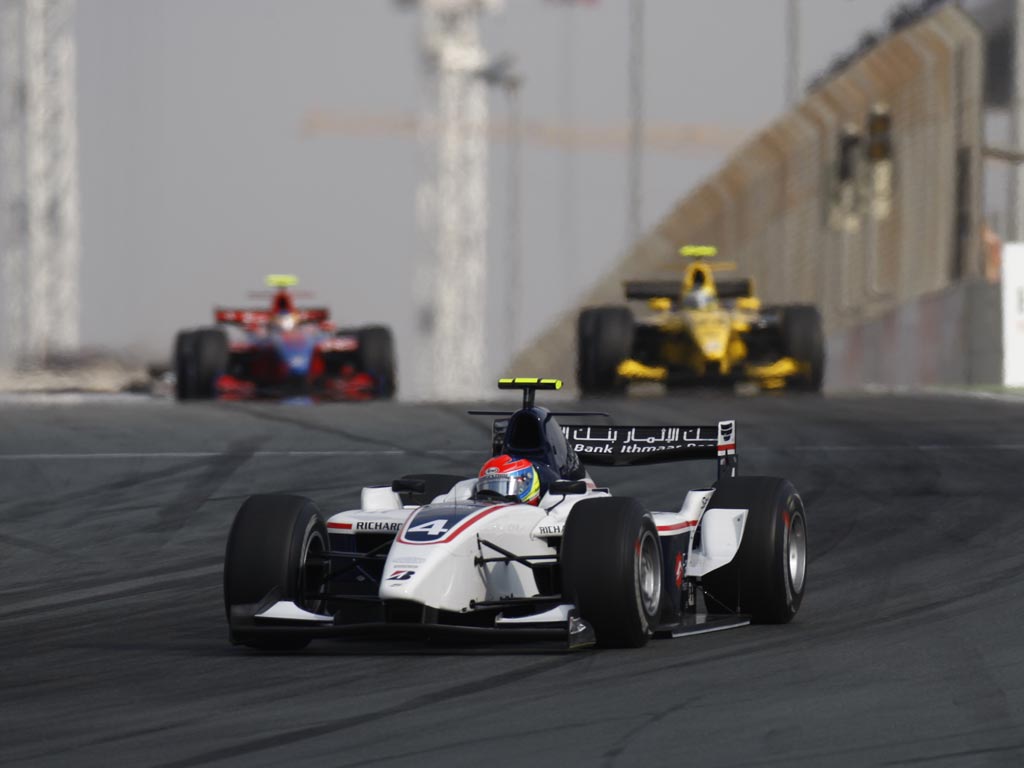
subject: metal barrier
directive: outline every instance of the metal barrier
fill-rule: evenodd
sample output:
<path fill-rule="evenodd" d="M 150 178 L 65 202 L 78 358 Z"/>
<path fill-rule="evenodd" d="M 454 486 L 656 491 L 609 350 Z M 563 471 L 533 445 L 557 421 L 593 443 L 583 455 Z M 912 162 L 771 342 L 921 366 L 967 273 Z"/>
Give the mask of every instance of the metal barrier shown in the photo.
<path fill-rule="evenodd" d="M 582 306 L 621 303 L 623 280 L 682 275 L 677 248 L 686 243 L 712 243 L 747 276 L 754 277 L 761 298 L 768 303 L 814 302 L 821 308 L 828 336 L 876 319 L 903 304 L 984 272 L 981 238 L 981 180 L 983 35 L 962 11 L 947 5 L 869 50 L 738 151 L 717 174 L 684 198 L 585 299 Z M 513 371 L 537 371 L 574 380 L 576 309 L 559 319 L 510 365 Z"/>

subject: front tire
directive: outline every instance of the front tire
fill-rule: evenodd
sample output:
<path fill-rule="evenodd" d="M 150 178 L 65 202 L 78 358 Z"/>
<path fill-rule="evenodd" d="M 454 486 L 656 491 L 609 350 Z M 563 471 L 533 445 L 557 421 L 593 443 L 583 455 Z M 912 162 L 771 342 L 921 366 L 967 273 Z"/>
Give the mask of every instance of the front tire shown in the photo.
<path fill-rule="evenodd" d="M 810 305 L 792 305 L 783 308 L 782 327 L 783 346 L 785 354 L 808 366 L 808 373 L 796 382 L 798 387 L 817 392 L 822 389 L 825 365 L 825 350 L 823 324 L 818 308 Z"/>
<path fill-rule="evenodd" d="M 196 376 L 194 368 L 195 364 L 194 344 L 195 332 L 189 331 L 181 331 L 176 335 L 174 353 L 175 387 L 175 395 L 178 400 L 186 400 L 195 398 Z"/>
<path fill-rule="evenodd" d="M 315 504 L 304 497 L 284 495 L 259 495 L 248 498 L 236 515 L 227 541 L 224 572 L 224 593 L 225 609 L 230 623 L 232 605 L 257 605 L 269 599 L 293 602 L 299 607 L 317 614 L 325 609 L 324 601 L 312 595 L 324 593 L 326 585 L 323 557 L 330 549 L 327 529 Z M 231 641 L 262 650 L 297 650 L 307 646 L 311 639 L 298 635 L 264 635 L 232 630 Z"/>
<path fill-rule="evenodd" d="M 624 498 L 587 499 L 575 505 L 566 523 L 560 552 L 563 592 L 573 600 L 583 619 L 593 624 L 598 644 L 605 647 L 638 647 L 644 645 L 653 633 L 659 616 L 663 582 L 661 549 L 656 526 L 651 515 L 634 499 Z"/>
<path fill-rule="evenodd" d="M 620 394 L 625 393 L 626 383 L 618 374 L 618 365 L 631 356 L 634 336 L 634 321 L 632 313 L 627 307 L 598 307 L 584 310 L 579 314 L 577 332 L 577 380 L 583 395 Z"/>
<path fill-rule="evenodd" d="M 397 375 L 393 339 L 391 330 L 384 326 L 368 326 L 357 331 L 359 346 L 359 356 L 361 369 L 377 378 L 379 395 L 384 399 L 393 399 L 397 389 Z"/>
<path fill-rule="evenodd" d="M 226 334 L 220 328 L 206 328 L 193 331 L 179 333 L 176 340 L 175 351 L 176 395 L 179 400 L 198 399 L 209 399 L 216 395 L 216 380 L 227 368 L 229 353 Z"/>
<path fill-rule="evenodd" d="M 750 614 L 754 623 L 787 623 L 795 616 L 801 604 L 805 589 L 807 560 L 806 514 L 800 496 L 787 480 L 770 477 L 737 477 L 718 480 L 707 508 L 749 509 L 739 550 L 731 563 L 707 574 L 701 579 L 708 614 L 741 613 Z"/>

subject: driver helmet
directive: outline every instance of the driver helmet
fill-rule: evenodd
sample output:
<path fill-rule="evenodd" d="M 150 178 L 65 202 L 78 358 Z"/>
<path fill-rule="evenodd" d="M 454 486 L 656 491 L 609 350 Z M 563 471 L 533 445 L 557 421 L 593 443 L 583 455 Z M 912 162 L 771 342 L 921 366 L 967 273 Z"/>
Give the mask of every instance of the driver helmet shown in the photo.
<path fill-rule="evenodd" d="M 708 284 L 708 277 L 706 272 L 702 269 L 696 269 L 692 275 L 692 283 L 689 289 L 683 297 L 682 303 L 685 308 L 692 309 L 706 309 L 713 305 L 715 300 L 715 294 Z"/>
<path fill-rule="evenodd" d="M 297 325 L 297 313 L 287 311 L 283 312 L 279 312 L 272 316 L 271 321 L 271 326 L 285 332 L 293 331 Z"/>
<path fill-rule="evenodd" d="M 712 306 L 715 301 L 715 296 L 706 286 L 696 286 L 683 297 L 683 306 L 690 309 L 706 309 Z"/>
<path fill-rule="evenodd" d="M 474 496 L 492 495 L 526 504 L 538 505 L 541 497 L 540 478 L 532 462 L 526 459 L 520 459 L 504 454 L 492 458 L 483 465 L 474 488 Z"/>

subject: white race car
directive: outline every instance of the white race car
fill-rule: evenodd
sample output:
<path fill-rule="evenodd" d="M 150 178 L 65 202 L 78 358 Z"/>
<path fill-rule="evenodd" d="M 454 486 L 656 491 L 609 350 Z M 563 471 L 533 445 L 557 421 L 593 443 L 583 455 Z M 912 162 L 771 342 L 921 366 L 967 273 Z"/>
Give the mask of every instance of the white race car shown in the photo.
<path fill-rule="evenodd" d="M 360 509 L 338 512 L 324 520 L 313 501 L 299 496 L 265 495 L 249 497 L 236 515 L 225 552 L 224 593 L 231 642 L 265 650 L 296 650 L 318 637 L 365 635 L 408 635 L 435 638 L 449 634 L 556 641 L 571 649 L 590 646 L 637 647 L 653 636 L 673 637 L 758 622 L 786 623 L 797 613 L 804 593 L 807 557 L 805 508 L 795 488 L 781 477 L 739 477 L 734 421 L 708 426 L 629 427 L 558 424 L 553 413 L 534 404 L 536 389 L 560 389 L 561 381 L 546 379 L 502 379 L 498 387 L 523 389 L 523 407 L 515 412 L 470 412 L 496 416 L 492 452 L 525 458 L 551 474 L 547 490 L 536 506 L 479 492 L 477 478 L 410 474 L 388 485 L 363 487 Z M 713 458 L 719 467 L 715 486 L 688 491 L 676 510 L 650 511 L 634 498 L 618 497 L 594 483 L 582 463 L 622 465 Z"/>

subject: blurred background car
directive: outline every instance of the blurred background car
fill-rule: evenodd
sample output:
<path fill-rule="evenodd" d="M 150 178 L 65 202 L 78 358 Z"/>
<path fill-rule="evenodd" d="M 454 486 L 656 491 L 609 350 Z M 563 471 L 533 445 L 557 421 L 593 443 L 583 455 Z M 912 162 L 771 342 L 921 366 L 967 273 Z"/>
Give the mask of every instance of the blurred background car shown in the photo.
<path fill-rule="evenodd" d="M 175 393 L 179 400 L 219 398 L 234 399 L 305 396 L 336 400 L 359 400 L 394 397 L 397 385 L 395 356 L 391 330 L 381 325 L 339 330 L 329 321 L 329 311 L 322 307 L 297 307 L 291 289 L 299 281 L 292 275 L 270 275 L 265 282 L 275 290 L 269 297 L 269 308 L 217 308 L 214 313 L 217 326 L 179 331 L 174 346 Z"/>
<path fill-rule="evenodd" d="M 646 302 L 650 311 L 638 318 L 630 307 L 616 306 L 586 308 L 578 318 L 578 385 L 583 394 L 622 393 L 630 381 L 654 381 L 672 385 L 701 384 L 722 385 L 749 380 L 764 389 L 796 388 L 820 391 L 826 362 L 821 314 L 816 306 L 803 304 L 764 307 L 754 293 L 753 281 L 748 278 L 716 279 L 715 272 L 735 268 L 729 263 L 712 261 L 718 250 L 712 246 L 683 246 L 680 254 L 689 260 L 682 279 L 635 281 L 625 283 L 626 299 Z"/>

